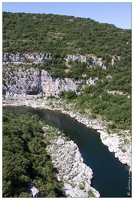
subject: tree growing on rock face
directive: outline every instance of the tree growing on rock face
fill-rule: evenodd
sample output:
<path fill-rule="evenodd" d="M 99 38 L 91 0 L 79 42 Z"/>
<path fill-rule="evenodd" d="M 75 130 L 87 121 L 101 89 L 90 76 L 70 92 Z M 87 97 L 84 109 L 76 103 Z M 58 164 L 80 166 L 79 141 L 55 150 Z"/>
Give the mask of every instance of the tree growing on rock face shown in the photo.
<path fill-rule="evenodd" d="M 89 199 L 90 197 L 94 197 L 94 195 L 91 189 L 90 191 L 89 189 L 88 194 Z"/>
<path fill-rule="evenodd" d="M 48 71 L 50 75 L 56 78 L 71 78 L 74 80 L 84 80 L 82 86 L 86 86 L 86 82 L 91 76 L 93 80 L 97 76 L 99 80 L 94 83 L 96 84 L 92 87 L 79 90 L 79 96 L 63 93 L 59 94 L 66 99 L 75 102 L 80 112 L 84 113 L 89 105 L 94 117 L 95 114 L 102 115 L 105 120 L 111 120 L 118 126 L 129 129 L 131 125 L 131 104 L 130 100 L 125 98 L 125 95 L 131 97 L 131 42 L 131 30 L 127 30 L 119 29 L 112 25 L 106 24 L 101 24 L 90 19 L 86 19 L 64 16 L 55 15 L 15 13 L 9 13 L 3 12 L 3 52 L 5 55 L 4 59 L 8 61 L 8 57 L 6 53 L 14 53 L 18 52 L 33 53 L 38 52 L 36 54 L 52 52 L 52 59 L 47 59 L 37 65 L 32 63 L 31 67 L 32 67 Z M 15 75 L 9 71 L 15 72 L 14 71 L 14 67 L 8 66 L 6 65 L 5 69 L 10 68 L 10 71 L 3 70 L 3 85 L 7 87 L 9 86 L 8 81 Z M 120 99 L 116 97 L 117 101 L 115 102 L 112 97 L 102 94 L 105 92 L 114 90 L 118 90 L 122 92 L 124 96 L 123 97 L 125 101 L 120 101 Z M 94 60 L 109 66 L 106 70 L 101 69 L 102 66 L 95 66 Z M 87 60 L 87 63 L 81 62 L 81 58 L 76 56 L 76 54 L 86 56 Z M 67 54 L 71 56 L 68 64 L 71 66 L 67 67 L 64 58 L 67 58 Z M 9 82 L 12 83 L 12 87 L 16 84 L 13 80 Z M 115 60 L 112 66 L 112 58 Z M 25 65 L 25 68 L 29 68 L 29 65 Z M 107 78 L 107 74 L 111 76 L 111 78 Z M 80 60 L 76 62 L 75 58 Z M 24 88 L 19 86 L 20 90 Z M 125 112 L 127 117 L 123 116 Z"/>

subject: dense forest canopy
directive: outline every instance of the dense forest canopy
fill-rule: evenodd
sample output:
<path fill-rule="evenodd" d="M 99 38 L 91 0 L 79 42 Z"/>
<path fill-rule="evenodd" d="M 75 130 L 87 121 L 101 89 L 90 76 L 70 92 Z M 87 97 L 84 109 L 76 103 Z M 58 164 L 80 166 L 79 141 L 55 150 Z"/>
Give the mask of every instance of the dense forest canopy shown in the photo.
<path fill-rule="evenodd" d="M 41 194 L 41 197 L 63 197 L 64 195 L 62 189 L 62 183 L 57 180 L 55 171 L 54 170 L 50 156 L 47 153 L 45 140 L 43 134 L 44 132 L 40 123 L 39 118 L 35 115 L 20 113 L 15 113 L 7 111 L 3 111 L 3 164 L 3 168 L 2 172 L 3 176 L 3 185 L 2 183 L 3 191 L 3 197 L 11 197 L 9 198 L 18 197 L 33 197 L 27 193 L 28 189 L 28 184 L 33 183 L 37 187 Z"/>
<path fill-rule="evenodd" d="M 73 103 L 75 109 L 81 113 L 88 114 L 88 107 L 92 113 L 92 117 L 100 116 L 105 120 L 109 122 L 109 129 L 119 128 L 131 130 L 131 42 L 131 30 L 121 29 L 109 24 L 102 24 L 91 19 L 81 18 L 70 16 L 65 16 L 49 14 L 35 14 L 15 13 L 3 12 L 3 54 L 8 53 L 52 53 L 52 59 L 43 61 L 42 63 L 28 65 L 27 63 L 21 63 L 21 65 L 3 65 L 3 84 L 5 87 L 5 78 L 13 73 L 15 67 L 29 68 L 32 67 L 48 71 L 53 78 L 70 78 L 75 81 L 80 80 L 82 84 L 77 88 L 77 92 L 73 91 L 61 91 L 58 98 L 65 99 L 67 103 Z M 31 197 L 27 193 L 26 189 L 29 182 L 33 182 L 41 193 L 42 197 L 63 197 L 62 184 L 57 181 L 50 157 L 47 153 L 45 148 L 46 146 L 43 135 L 42 127 L 37 116 L 25 115 L 21 113 L 15 114 L 4 111 L 3 114 L 3 197 Z M 94 55 L 102 59 L 108 67 L 104 70 L 99 66 L 90 67 L 91 57 L 86 63 L 79 61 L 69 61 L 67 66 L 65 58 L 69 55 Z M 86 84 L 90 78 L 95 79 L 95 84 Z M 112 57 L 116 59 L 115 65 L 110 64 Z"/>
<path fill-rule="evenodd" d="M 3 53 L 52 53 L 52 60 L 46 60 L 38 65 L 32 64 L 31 66 L 39 69 L 43 69 L 49 72 L 52 77 L 59 78 L 70 78 L 74 80 L 83 80 L 81 87 L 77 90 L 77 94 L 70 96 L 63 92 L 59 95 L 65 99 L 69 97 L 73 102 L 82 112 L 86 112 L 86 108 L 90 107 L 94 115 L 102 115 L 104 119 L 113 121 L 114 123 L 113 127 L 117 127 L 125 129 L 131 129 L 131 30 L 121 29 L 106 23 L 100 23 L 88 18 L 82 18 L 70 16 L 65 16 L 49 14 L 37 14 L 11 13 L 3 12 Z M 80 61 L 69 62 L 69 68 L 66 64 L 65 58 L 66 58 L 68 54 L 75 55 L 90 55 L 92 54 L 103 59 L 104 63 L 109 66 L 105 70 L 96 65 L 96 66 L 90 69 L 90 56 L 87 64 Z M 90 77 L 94 78 L 98 77 L 94 85 L 87 85 L 84 90 L 82 90 L 83 86 Z M 115 65 L 111 65 L 110 62 L 113 57 L 116 59 Z M 112 91 L 116 93 L 114 94 L 108 93 Z M 29 67 L 29 65 L 24 67 Z"/>
<path fill-rule="evenodd" d="M 113 25 L 107 24 L 102 24 L 88 18 L 87 19 L 70 16 L 65 16 L 49 14 L 35 14 L 15 13 L 11 13 L 3 12 L 3 52 L 38 52 L 50 52 L 54 55 L 61 56 L 59 57 L 69 54 L 73 54 L 77 53 L 82 54 L 94 54 L 101 57 L 108 55 L 124 56 L 131 55 L 131 30 L 119 29 Z"/>

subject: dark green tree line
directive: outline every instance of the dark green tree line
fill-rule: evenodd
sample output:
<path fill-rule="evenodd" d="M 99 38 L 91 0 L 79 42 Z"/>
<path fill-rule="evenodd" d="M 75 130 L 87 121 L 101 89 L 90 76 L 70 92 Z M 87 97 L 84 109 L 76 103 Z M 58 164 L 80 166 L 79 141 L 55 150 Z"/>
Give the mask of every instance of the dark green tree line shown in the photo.
<path fill-rule="evenodd" d="M 45 149 L 46 145 L 44 140 L 42 126 L 40 125 L 38 117 L 34 115 L 28 114 L 25 115 L 20 113 L 16 114 L 7 111 L 3 111 L 3 150 L 2 167 L 3 181 L 2 185 L 3 197 L 31 197 L 27 192 L 28 182 L 33 182 L 40 192 L 42 197 L 63 197 L 64 195 L 62 189 L 62 183 L 58 182 L 52 163 L 50 156 L 47 153 Z"/>

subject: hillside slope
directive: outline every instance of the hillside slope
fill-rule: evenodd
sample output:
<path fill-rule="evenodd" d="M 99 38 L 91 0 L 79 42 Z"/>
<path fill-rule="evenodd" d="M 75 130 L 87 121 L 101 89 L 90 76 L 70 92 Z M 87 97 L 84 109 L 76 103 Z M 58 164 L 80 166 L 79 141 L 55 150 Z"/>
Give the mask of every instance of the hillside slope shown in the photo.
<path fill-rule="evenodd" d="M 9 13 L 3 12 L 3 54 L 2 58 L 3 66 L 3 105 L 22 105 L 45 109 L 59 110 L 69 115 L 73 118 L 91 128 L 95 129 L 99 132 L 102 143 L 108 146 L 109 151 L 113 152 L 118 159 L 124 164 L 128 165 L 131 170 L 131 67 L 131 30 L 123 30 L 109 24 L 101 24 L 90 19 L 79 18 L 49 14 L 41 14 Z M 44 186 L 41 187 L 40 182 L 41 177 L 31 177 L 25 172 L 27 180 L 23 177 L 16 179 L 15 184 L 22 181 L 26 183 L 34 180 L 42 194 L 47 197 L 52 196 L 63 196 L 61 189 L 61 184 L 55 181 L 55 186 L 49 188 L 49 182 L 43 182 Z M 4 186 L 4 196 L 15 196 L 9 193 L 14 186 L 10 181 L 8 186 L 5 181 Z M 24 188 L 18 188 L 16 196 L 28 196 L 24 192 Z M 12 114 L 10 124 L 14 123 L 11 129 L 14 129 L 14 124 L 19 118 L 12 119 Z M 7 128 L 8 126 L 6 119 L 10 117 L 7 113 L 3 126 Z M 4 136 L 5 146 L 7 149 L 7 136 Z M 4 174 L 6 181 L 11 180 L 8 176 Z M 6 159 L 5 161 L 6 171 L 8 168 L 8 163 Z M 19 116 L 21 120 L 24 116 Z M 24 129 L 24 139 L 26 136 Z M 39 169 L 36 165 L 34 169 Z M 51 193 L 47 192 L 50 188 Z M 50 175 L 52 179 L 54 174 Z M 32 145 L 33 141 L 28 146 Z M 12 150 L 15 150 L 13 145 Z M 4 153 L 7 153 L 4 148 Z M 37 126 L 38 120 L 35 124 Z M 32 168 L 32 164 L 29 169 Z"/>
<path fill-rule="evenodd" d="M 125 129 L 131 129 L 131 30 L 124 30 L 108 24 L 101 24 L 90 19 L 76 18 L 72 16 L 48 15 L 44 14 L 6 13 L 4 11 L 3 16 L 3 93 L 5 97 L 5 91 L 9 94 L 19 90 L 20 94 L 24 92 L 26 94 L 26 90 L 20 91 L 18 82 L 22 84 L 22 88 L 27 85 L 25 82 L 31 84 L 35 77 L 31 76 L 28 71 L 32 71 L 31 67 L 40 72 L 44 70 L 48 72 L 48 76 L 52 76 L 52 82 L 59 78 L 59 82 L 65 84 L 61 86 L 58 85 L 54 86 L 50 95 L 55 96 L 56 87 L 60 87 L 60 97 L 64 99 L 68 98 L 65 92 L 72 88 L 76 93 L 73 97 L 69 96 L 71 102 L 72 99 L 74 103 L 82 112 L 87 112 L 89 106 L 94 116 L 99 115 L 103 116 L 104 119 L 113 121 L 112 129 L 113 128 L 117 127 Z M 37 82 L 33 84 L 34 91 L 29 90 L 32 94 L 37 95 L 44 90 L 46 83 L 41 89 Z M 79 84 L 76 91 L 76 86 L 71 86 L 66 90 L 66 84 L 65 77 L 73 80 L 72 84 L 75 85 L 76 80 Z M 21 80 L 25 78 L 28 80 Z"/>
<path fill-rule="evenodd" d="M 126 56 L 130 57 L 131 53 L 131 30 L 125 30 L 117 28 L 113 25 L 105 24 L 101 24 L 95 21 L 90 19 L 80 18 L 76 18 L 72 16 L 64 16 L 49 14 L 36 14 L 14 13 L 9 13 L 3 12 L 3 52 L 27 52 L 49 52 L 56 56 L 64 56 L 68 54 L 77 54 L 75 53 L 84 54 L 94 54 L 99 57 L 106 57 L 107 55 Z"/>

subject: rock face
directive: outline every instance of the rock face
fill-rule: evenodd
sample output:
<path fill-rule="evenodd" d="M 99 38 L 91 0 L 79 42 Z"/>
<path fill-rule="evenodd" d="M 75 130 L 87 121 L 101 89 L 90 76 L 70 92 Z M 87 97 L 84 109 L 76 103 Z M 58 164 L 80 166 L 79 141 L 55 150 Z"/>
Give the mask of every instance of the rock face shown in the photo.
<path fill-rule="evenodd" d="M 90 65 L 90 68 L 94 67 L 96 65 L 100 66 L 102 69 L 106 69 L 108 68 L 108 64 L 105 64 L 105 62 L 102 58 L 98 58 L 98 57 L 92 54 L 88 54 L 90 55 L 67 55 L 67 57 L 65 59 L 68 65 L 69 60 L 70 61 L 74 61 L 72 62 L 77 61 L 79 61 L 87 63 Z M 112 66 L 116 64 L 116 61 L 114 57 L 111 59 L 110 65 L 111 64 Z"/>
<path fill-rule="evenodd" d="M 91 180 L 93 177 L 93 173 L 90 167 L 83 163 L 83 159 L 76 144 L 72 141 L 66 141 L 64 137 L 59 136 L 57 139 L 54 139 L 50 141 L 51 143 L 47 148 L 48 153 L 51 155 L 54 166 L 57 170 L 58 172 L 57 177 L 60 182 L 62 180 L 64 184 L 63 189 L 67 197 L 72 197 L 76 198 L 77 197 L 81 198 L 92 197 L 100 197 L 100 195 L 98 191 L 91 187 Z"/>
<path fill-rule="evenodd" d="M 37 197 L 41 197 L 39 190 L 37 189 L 33 183 L 29 183 L 28 185 L 27 192 L 30 194 L 32 194 L 32 197 L 35 198 Z"/>
<path fill-rule="evenodd" d="M 124 131 L 125 135 L 124 133 L 125 137 L 124 138 L 119 137 L 119 135 L 115 134 L 111 134 L 109 135 L 103 131 L 101 130 L 99 130 L 100 134 L 100 137 L 104 145 L 105 143 L 106 147 L 107 145 L 110 152 L 114 152 L 115 153 L 115 157 L 119 159 L 121 163 L 126 164 L 129 166 L 130 166 L 130 172 L 132 169 L 131 170 L 132 162 L 132 156 L 131 158 L 132 153 L 132 149 L 130 143 L 131 145 L 131 136 L 130 136 L 128 131 Z M 124 142 L 125 140 L 125 144 Z"/>
<path fill-rule="evenodd" d="M 67 62 L 71 60 L 72 61 L 77 61 L 75 60 L 83 62 L 87 62 L 86 57 L 87 56 L 77 55 L 67 55 L 66 62 L 67 60 Z"/>
<path fill-rule="evenodd" d="M 52 59 L 52 54 L 50 53 L 17 53 L 16 54 L 10 53 L 5 53 L 2 58 L 2 60 L 3 64 L 12 63 L 16 64 L 27 63 L 27 64 L 34 63 L 40 63 L 46 60 L 51 59 Z M 89 55 L 67 55 L 66 59 L 65 57 L 66 63 L 66 65 L 69 66 L 68 63 L 70 61 L 79 61 L 87 63 L 90 67 L 91 68 L 92 68 L 96 65 L 100 66 L 103 69 L 107 69 L 109 65 L 104 62 L 106 61 L 101 58 L 98 58 L 98 57 L 92 54 L 87 54 Z M 114 65 L 116 65 L 116 59 L 113 57 L 109 63 L 110 64 L 113 66 Z"/>
<path fill-rule="evenodd" d="M 87 80 L 86 83 L 88 85 L 94 85 L 96 80 L 98 80 L 98 77 L 95 77 L 93 80 L 92 77 L 89 77 L 91 78 Z"/>
<path fill-rule="evenodd" d="M 129 131 L 127 130 L 118 130 L 117 133 L 107 133 L 106 127 L 99 118 L 95 119 L 90 119 L 83 115 L 78 112 L 74 111 L 70 105 L 63 101 L 51 99 L 47 99 L 47 97 L 43 97 L 45 98 L 35 99 L 37 100 L 32 99 L 22 100 L 23 99 L 17 100 L 11 100 L 11 99 L 3 101 L 3 106 L 11 105 L 12 106 L 23 106 L 21 105 L 30 106 L 36 108 L 46 109 L 55 110 L 59 110 L 63 113 L 67 114 L 71 117 L 75 119 L 79 122 L 86 125 L 87 127 L 92 128 L 96 130 L 100 133 L 100 140 L 101 138 L 103 144 L 107 146 L 108 146 L 109 151 L 114 153 L 116 158 L 118 158 L 121 163 L 126 164 L 131 168 L 128 170 L 132 170 L 131 165 L 132 167 L 132 137 Z"/>
<path fill-rule="evenodd" d="M 46 96 L 51 96 L 49 95 L 57 96 L 58 93 L 62 90 L 68 91 L 71 90 L 76 91 L 78 84 L 78 82 L 74 82 L 70 79 L 68 78 L 62 79 L 56 78 L 52 78 L 47 71 L 42 70 L 41 75 L 41 85 L 43 92 L 45 95 Z"/>
<path fill-rule="evenodd" d="M 78 85 L 77 82 L 73 82 L 71 79 L 67 78 L 63 79 L 55 78 L 55 79 L 50 76 L 48 72 L 44 70 L 40 70 L 32 68 L 26 69 L 20 68 L 16 68 L 13 70 L 10 69 L 9 72 L 5 67 L 3 70 L 3 96 L 7 98 L 21 99 L 26 98 L 31 98 L 45 96 L 57 96 L 61 90 L 65 90 L 66 91 L 71 90 L 75 91 L 76 90 Z"/>
<path fill-rule="evenodd" d="M 14 54 L 10 53 L 11 54 L 7 53 L 5 55 L 4 53 L 2 60 L 3 64 L 9 62 L 15 63 L 17 62 L 21 63 L 28 62 L 42 62 L 47 59 L 51 59 L 52 57 L 53 56 L 49 53 L 43 53 L 39 54 L 35 53 L 31 54 L 32 53 L 26 54 L 18 53 Z"/>

